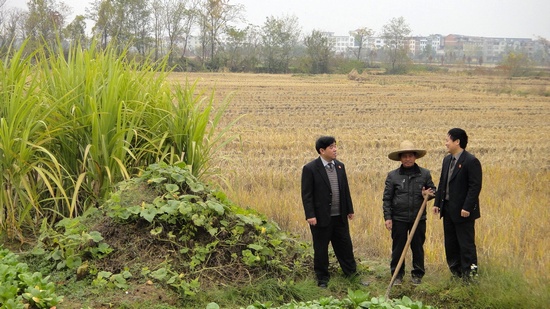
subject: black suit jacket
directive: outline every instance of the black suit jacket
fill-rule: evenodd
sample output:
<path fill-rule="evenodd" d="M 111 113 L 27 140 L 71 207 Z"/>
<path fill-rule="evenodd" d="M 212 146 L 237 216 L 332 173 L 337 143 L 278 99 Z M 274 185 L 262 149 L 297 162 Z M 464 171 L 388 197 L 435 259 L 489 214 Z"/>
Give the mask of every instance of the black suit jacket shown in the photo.
<path fill-rule="evenodd" d="M 332 192 L 329 179 L 326 170 L 320 157 L 310 162 L 303 167 L 301 183 L 302 199 L 306 219 L 316 217 L 318 227 L 324 227 L 330 225 L 330 218 L 332 199 Z M 353 214 L 354 212 L 345 167 L 341 161 L 334 160 L 335 167 L 338 179 L 340 200 L 340 213 L 343 219 L 349 214 Z M 343 220 L 347 223 L 348 220 Z"/>
<path fill-rule="evenodd" d="M 449 202 L 445 201 L 448 171 L 450 167 L 451 155 L 446 156 L 443 160 L 440 180 L 435 199 L 434 206 L 439 207 L 441 216 L 448 215 L 453 222 L 463 222 L 475 220 L 480 217 L 479 196 L 482 186 L 482 170 L 480 162 L 474 155 L 464 150 L 456 164 L 450 179 L 449 186 Z M 469 217 L 461 217 L 461 209 L 471 212 Z"/>

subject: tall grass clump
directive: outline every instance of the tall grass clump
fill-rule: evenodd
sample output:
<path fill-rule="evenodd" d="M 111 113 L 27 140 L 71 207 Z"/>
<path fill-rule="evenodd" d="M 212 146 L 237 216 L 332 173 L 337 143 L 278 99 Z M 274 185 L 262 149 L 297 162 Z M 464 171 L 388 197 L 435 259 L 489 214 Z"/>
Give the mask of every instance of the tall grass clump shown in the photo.
<path fill-rule="evenodd" d="M 192 167 L 193 175 L 201 175 L 208 171 L 208 161 L 217 148 L 224 144 L 225 130 L 216 128 L 228 101 L 214 109 L 214 96 L 196 92 L 195 84 L 174 85 L 166 81 L 167 70 L 164 61 L 132 61 L 127 52 L 108 47 L 103 50 L 93 43 L 87 50 L 75 45 L 65 52 L 60 48 L 55 51 L 41 52 L 25 57 L 21 49 L 2 62 L 0 133 L 0 158 L 3 174 L 1 191 L 2 205 L 0 209 L 0 233 L 6 231 L 9 237 L 22 238 L 22 226 L 34 227 L 44 218 L 55 221 L 63 217 L 76 217 L 91 206 L 97 206 L 107 194 L 113 184 L 138 174 L 144 167 L 157 162 L 183 162 Z"/>
<path fill-rule="evenodd" d="M 10 58 L 3 59 L 0 66 L 0 166 L 2 173 L 0 180 L 0 223 L 1 231 L 5 231 L 10 236 L 22 237 L 20 231 L 22 226 L 33 226 L 33 219 L 41 214 L 40 197 L 47 195 L 54 201 L 64 196 L 60 187 L 63 172 L 54 155 L 47 149 L 52 137 L 49 134 L 47 119 L 50 113 L 48 106 L 54 106 L 48 96 L 38 97 L 40 87 L 37 72 L 31 68 L 31 56 L 23 56 L 24 44 L 20 50 L 13 53 Z"/>

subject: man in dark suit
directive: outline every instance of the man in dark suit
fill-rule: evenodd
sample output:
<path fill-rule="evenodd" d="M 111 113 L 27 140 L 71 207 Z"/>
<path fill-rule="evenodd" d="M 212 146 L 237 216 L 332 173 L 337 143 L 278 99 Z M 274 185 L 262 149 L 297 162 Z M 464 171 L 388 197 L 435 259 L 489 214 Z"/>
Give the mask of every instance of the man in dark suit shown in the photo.
<path fill-rule="evenodd" d="M 433 210 L 443 218 L 446 257 L 451 273 L 455 276 L 468 280 L 477 275 L 478 262 L 475 241 L 475 220 L 480 217 L 479 196 L 482 186 L 482 170 L 480 162 L 475 156 L 465 150 L 468 142 L 468 137 L 465 131 L 459 128 L 453 128 L 448 132 L 445 144 L 450 154 L 443 159 L 440 181 L 436 195 Z"/>
<path fill-rule="evenodd" d="M 316 142 L 315 146 L 319 157 L 305 165 L 302 170 L 301 187 L 302 200 L 306 218 L 312 233 L 314 253 L 314 269 L 319 287 L 326 288 L 330 277 L 328 269 L 329 265 L 328 244 L 331 243 L 341 268 L 346 276 L 352 277 L 356 276 L 356 262 L 354 256 L 352 243 L 349 231 L 349 224 L 348 220 L 353 218 L 354 212 L 344 164 L 336 159 L 337 153 L 337 147 L 335 138 L 330 136 L 322 136 Z"/>

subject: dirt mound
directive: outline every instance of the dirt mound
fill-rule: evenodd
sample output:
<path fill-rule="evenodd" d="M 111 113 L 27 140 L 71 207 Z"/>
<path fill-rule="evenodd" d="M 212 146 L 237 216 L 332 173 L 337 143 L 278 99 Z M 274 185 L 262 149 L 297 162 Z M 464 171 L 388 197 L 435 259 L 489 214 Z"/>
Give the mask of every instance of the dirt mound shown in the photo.
<path fill-rule="evenodd" d="M 90 229 L 100 233 L 113 252 L 95 262 L 97 268 L 115 274 L 128 270 L 133 274 L 139 274 L 146 268 L 148 273 L 160 271 L 151 277 L 168 284 L 183 287 L 184 291 L 193 291 L 198 284 L 202 288 L 213 285 L 228 285 L 249 282 L 266 274 L 276 275 L 297 273 L 308 267 L 312 261 L 308 246 L 296 238 L 281 230 L 275 222 L 252 210 L 241 208 L 227 200 L 222 192 L 210 189 L 193 177 L 187 169 L 163 165 L 152 165 L 141 177 L 122 182 L 103 207 L 103 214 Z"/>

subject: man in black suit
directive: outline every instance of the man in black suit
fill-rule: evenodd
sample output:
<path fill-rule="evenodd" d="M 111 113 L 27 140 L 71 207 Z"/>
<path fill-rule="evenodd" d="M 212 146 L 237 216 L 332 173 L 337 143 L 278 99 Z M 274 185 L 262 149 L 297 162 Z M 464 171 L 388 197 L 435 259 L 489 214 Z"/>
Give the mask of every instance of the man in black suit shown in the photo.
<path fill-rule="evenodd" d="M 448 132 L 445 144 L 450 155 L 445 157 L 443 161 L 439 185 L 436 194 L 433 210 L 443 218 L 446 257 L 448 265 L 452 274 L 465 280 L 477 275 L 478 262 L 475 241 L 475 220 L 480 217 L 479 196 L 482 186 L 482 170 L 480 162 L 475 156 L 465 150 L 468 142 L 468 137 L 465 131 L 459 128 L 453 128 Z"/>
<path fill-rule="evenodd" d="M 330 136 L 322 136 L 316 142 L 315 146 L 319 157 L 305 165 L 302 170 L 301 187 L 302 200 L 306 218 L 312 233 L 314 253 L 314 269 L 319 287 L 326 288 L 330 277 L 328 269 L 329 265 L 328 244 L 331 243 L 341 268 L 346 276 L 352 277 L 356 276 L 356 262 L 354 256 L 352 243 L 349 231 L 349 224 L 348 220 L 353 218 L 354 212 L 344 164 L 336 159 L 337 155 L 337 147 L 335 138 Z"/>

